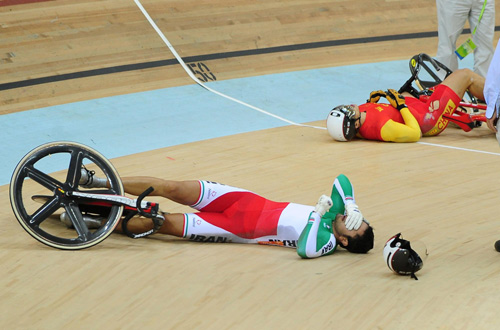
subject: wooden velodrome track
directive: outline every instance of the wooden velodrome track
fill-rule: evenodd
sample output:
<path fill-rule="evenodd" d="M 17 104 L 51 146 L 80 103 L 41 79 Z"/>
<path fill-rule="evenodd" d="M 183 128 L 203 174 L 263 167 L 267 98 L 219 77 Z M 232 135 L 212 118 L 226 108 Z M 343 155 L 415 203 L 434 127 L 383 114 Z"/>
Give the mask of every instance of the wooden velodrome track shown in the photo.
<path fill-rule="evenodd" d="M 340 250 L 334 256 L 302 261 L 292 249 L 248 245 L 195 243 L 158 235 L 148 239 L 133 240 L 117 234 L 95 247 L 77 252 L 58 251 L 36 242 L 21 229 L 10 209 L 7 185 L 1 187 L 0 260 L 0 326 L 4 329 L 128 329 L 140 327 L 150 329 L 342 328 L 355 329 L 494 329 L 500 325 L 499 307 L 500 255 L 492 247 L 500 235 L 498 219 L 499 146 L 484 126 L 468 134 L 450 128 L 438 138 L 421 140 L 462 149 L 440 148 L 422 144 L 394 144 L 357 141 L 346 144 L 332 142 L 323 130 L 289 126 L 170 147 L 111 160 L 122 176 L 145 174 L 166 178 L 185 179 L 204 178 L 250 189 L 272 199 L 314 205 L 320 194 L 328 193 L 333 176 L 344 172 L 355 185 L 358 204 L 375 228 L 375 249 L 367 255 L 353 255 Z M 409 34 L 400 40 L 367 42 L 238 56 L 203 59 L 219 80 L 282 72 L 408 58 L 423 51 L 434 56 L 437 44 L 434 0 L 408 1 L 369 0 L 343 1 L 292 0 L 288 1 L 168 1 L 144 0 L 144 6 L 183 58 L 329 41 Z M 64 103 L 193 83 L 179 65 L 169 65 L 167 70 L 146 68 L 52 82 L 46 81 L 8 89 L 8 84 L 118 66 L 174 59 L 132 1 L 75 1 L 63 0 L 0 7 L 1 38 L 0 93 L 0 114 L 6 114 Z M 386 240 L 401 231 L 407 239 L 423 241 L 431 252 L 417 281 L 392 274 L 385 265 L 381 253 Z M 162 200 L 161 207 L 171 212 L 187 210 Z M 467 148 L 491 153 L 469 152 Z M 429 37 L 411 37 L 427 33 Z"/>

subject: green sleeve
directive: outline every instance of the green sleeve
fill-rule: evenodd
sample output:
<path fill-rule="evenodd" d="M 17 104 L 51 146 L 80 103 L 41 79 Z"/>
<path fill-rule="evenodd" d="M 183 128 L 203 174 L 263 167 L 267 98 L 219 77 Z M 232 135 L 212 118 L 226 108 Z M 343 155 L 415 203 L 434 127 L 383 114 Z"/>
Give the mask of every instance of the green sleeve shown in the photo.
<path fill-rule="evenodd" d="M 313 258 L 333 253 L 337 247 L 337 243 L 331 228 L 337 214 L 345 214 L 345 203 L 354 203 L 354 190 L 350 181 L 345 175 L 341 174 L 334 181 L 331 194 L 333 204 L 329 211 L 320 219 L 316 212 L 312 212 L 309 216 L 308 222 L 301 234 L 298 241 L 297 253 L 303 258 Z"/>
<path fill-rule="evenodd" d="M 335 180 L 332 188 L 331 197 L 333 205 L 327 213 L 322 217 L 334 220 L 337 214 L 344 214 L 345 210 L 345 203 L 355 202 L 354 195 L 354 190 L 352 185 L 348 178 L 344 175 L 340 174 Z"/>
<path fill-rule="evenodd" d="M 328 219 L 320 218 L 318 214 L 314 212 L 311 212 L 308 222 L 301 234 L 298 241 L 297 252 L 300 257 L 305 258 L 314 258 L 333 253 L 337 247 L 336 240 L 331 230 L 332 221 Z"/>

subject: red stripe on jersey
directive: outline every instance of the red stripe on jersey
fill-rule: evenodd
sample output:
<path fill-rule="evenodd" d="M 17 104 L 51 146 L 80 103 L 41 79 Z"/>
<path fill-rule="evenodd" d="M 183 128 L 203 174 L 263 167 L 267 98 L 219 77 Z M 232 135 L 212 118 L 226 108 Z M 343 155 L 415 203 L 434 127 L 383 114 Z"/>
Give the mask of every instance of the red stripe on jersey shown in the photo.
<path fill-rule="evenodd" d="M 289 203 L 287 202 L 276 202 L 268 200 L 260 196 L 250 192 L 230 192 L 219 197 L 202 209 L 196 214 L 209 223 L 243 238 L 252 239 L 259 237 L 277 234 L 277 228 L 280 215 Z"/>

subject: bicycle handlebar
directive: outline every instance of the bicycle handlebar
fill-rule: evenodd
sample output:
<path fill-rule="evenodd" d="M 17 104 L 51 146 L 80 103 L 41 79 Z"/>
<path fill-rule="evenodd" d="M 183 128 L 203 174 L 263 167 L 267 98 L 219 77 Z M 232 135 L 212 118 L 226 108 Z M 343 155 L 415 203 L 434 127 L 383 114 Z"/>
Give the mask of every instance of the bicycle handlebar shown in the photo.
<path fill-rule="evenodd" d="M 154 216 L 155 215 L 148 214 L 145 212 L 141 205 L 142 204 L 142 200 L 148 195 L 154 191 L 154 187 L 150 187 L 143 192 L 143 193 L 138 196 L 136 204 L 136 207 L 139 213 L 143 216 L 147 218 L 153 218 Z"/>
<path fill-rule="evenodd" d="M 130 212 L 122 221 L 122 229 L 124 233 L 128 236 L 132 238 L 140 238 L 148 236 L 155 233 L 160 229 L 164 222 L 165 218 L 161 215 L 159 217 L 158 210 L 158 203 L 152 208 L 150 213 L 146 212 L 141 205 L 144 198 L 152 192 L 154 191 L 154 187 L 150 187 L 139 195 L 136 202 L 136 212 Z M 153 228 L 145 232 L 137 234 L 133 233 L 129 231 L 127 225 L 129 220 L 133 217 L 139 213 L 142 217 L 151 218 L 153 222 Z"/>

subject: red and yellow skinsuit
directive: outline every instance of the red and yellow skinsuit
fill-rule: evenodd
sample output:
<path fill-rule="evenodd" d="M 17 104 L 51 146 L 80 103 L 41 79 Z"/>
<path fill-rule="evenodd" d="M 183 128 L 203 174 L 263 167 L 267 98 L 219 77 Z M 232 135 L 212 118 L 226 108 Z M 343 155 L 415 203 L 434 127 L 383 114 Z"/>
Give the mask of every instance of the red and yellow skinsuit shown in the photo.
<path fill-rule="evenodd" d="M 457 107 L 460 101 L 458 96 L 452 89 L 445 85 L 437 85 L 433 94 L 429 97 L 423 97 L 419 99 L 412 97 L 405 97 L 405 102 L 408 108 L 404 108 L 400 111 L 388 104 L 366 103 L 359 106 L 360 111 L 366 113 L 366 118 L 357 135 L 365 139 L 392 142 L 415 142 L 419 140 L 422 134 L 425 136 L 434 136 L 439 134 L 448 126 L 448 120 L 443 118 L 443 114 L 447 114 L 451 116 Z"/>

